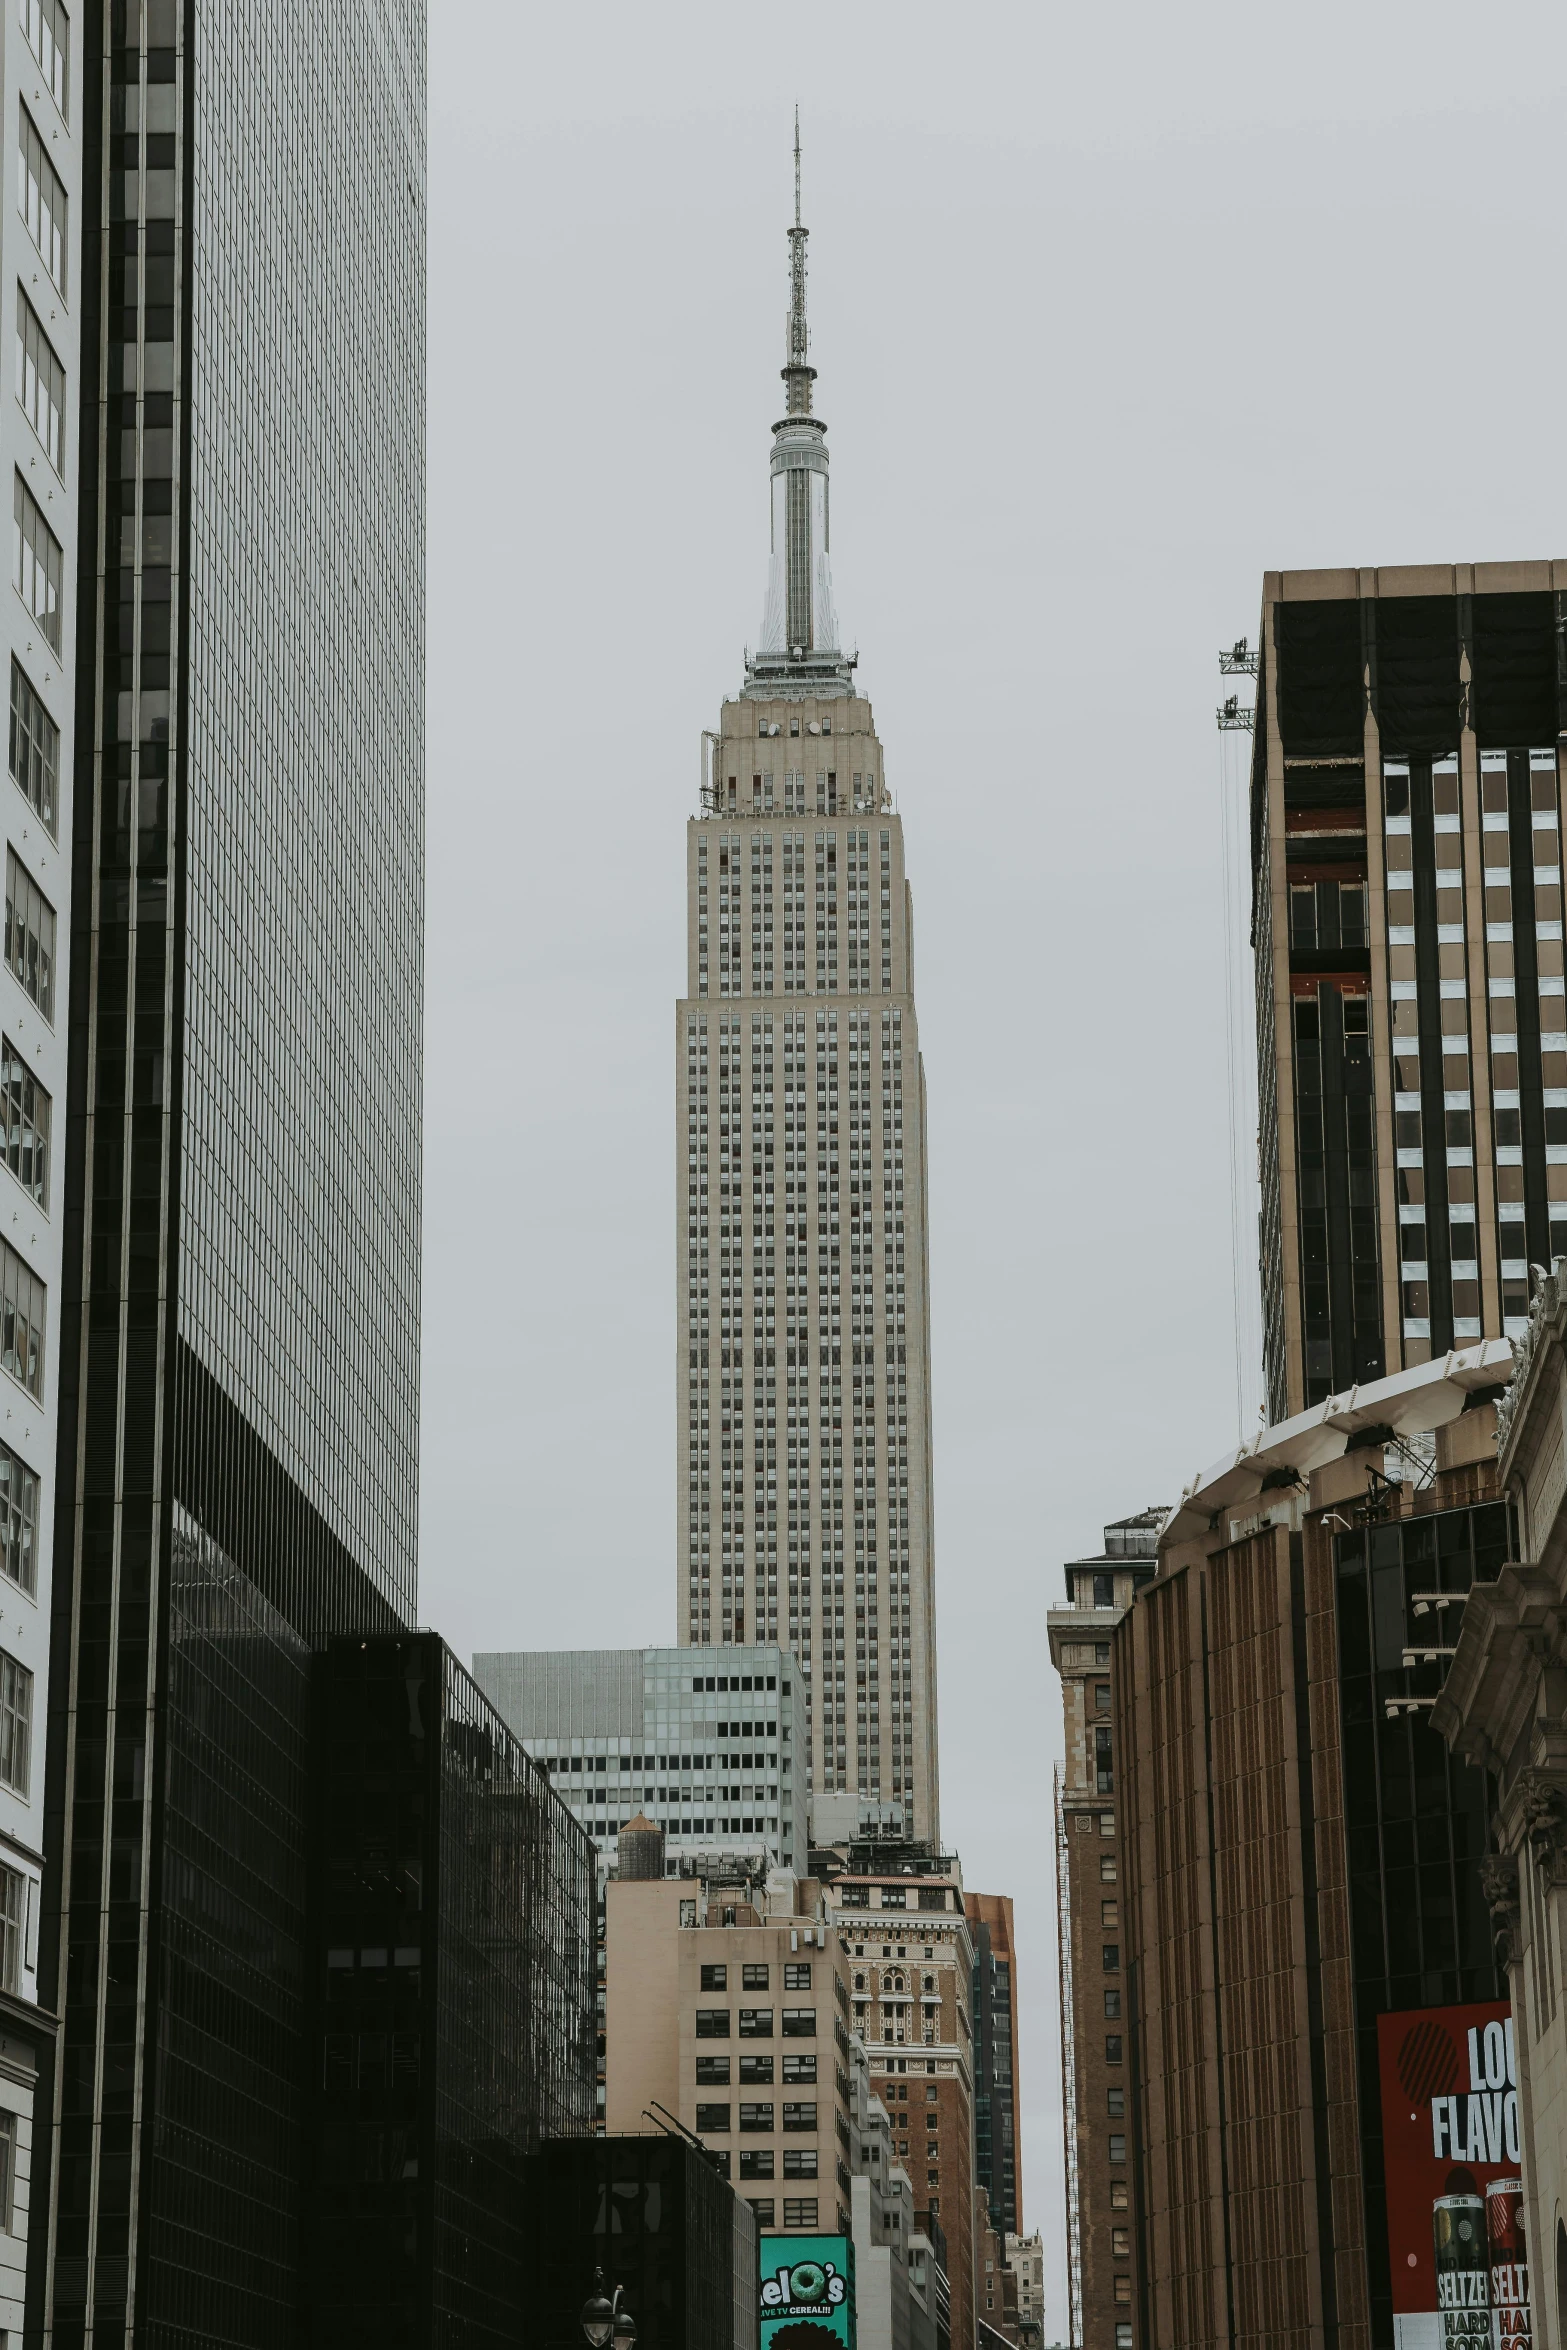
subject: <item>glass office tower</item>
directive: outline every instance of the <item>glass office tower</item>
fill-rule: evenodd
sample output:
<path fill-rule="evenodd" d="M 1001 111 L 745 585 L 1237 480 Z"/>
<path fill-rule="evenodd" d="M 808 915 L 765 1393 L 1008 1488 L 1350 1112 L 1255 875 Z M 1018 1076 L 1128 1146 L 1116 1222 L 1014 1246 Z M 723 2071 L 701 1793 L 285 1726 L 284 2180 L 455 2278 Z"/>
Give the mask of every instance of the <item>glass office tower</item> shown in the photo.
<path fill-rule="evenodd" d="M 49 2237 L 29 2276 L 29 2322 L 57 2345 L 272 2344 L 296 2338 L 306 2043 L 308 1653 L 334 1632 L 399 1629 L 414 1612 L 417 1489 L 423 861 L 424 7 L 414 0 L 306 16 L 276 0 L 92 0 L 79 11 L 82 193 L 79 599 L 59 1454 L 41 1996 L 63 2012 L 50 2133 L 40 2128 L 32 2195 Z"/>
<path fill-rule="evenodd" d="M 1562 902 L 1562 746 L 1567 730 L 1567 563 L 1534 561 L 1266 574 L 1251 796 L 1265 1374 L 1269 1422 L 1482 1340 L 1523 1333 L 1532 1267 L 1567 1251 L 1567 991 Z"/>

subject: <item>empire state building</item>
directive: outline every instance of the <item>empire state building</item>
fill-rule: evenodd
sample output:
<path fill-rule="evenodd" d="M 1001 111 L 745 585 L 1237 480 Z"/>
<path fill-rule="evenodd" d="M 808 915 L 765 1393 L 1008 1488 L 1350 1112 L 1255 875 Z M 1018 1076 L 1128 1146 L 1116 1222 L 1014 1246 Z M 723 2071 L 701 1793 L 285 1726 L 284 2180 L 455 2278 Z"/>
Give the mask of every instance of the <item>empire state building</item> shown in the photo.
<path fill-rule="evenodd" d="M 939 1840 L 924 1079 L 913 991 L 912 918 L 902 835 L 872 714 L 843 643 L 831 589 L 827 427 L 813 411 L 797 149 L 783 417 L 772 428 L 768 587 L 759 646 L 705 743 L 701 811 L 688 822 L 688 979 L 677 1017 L 680 1165 L 679 1277 L 684 1318 L 679 1475 L 680 1639 L 692 1647 L 780 1642 L 800 1663 L 813 1790 L 852 1799 L 839 1808 L 886 1831 Z"/>

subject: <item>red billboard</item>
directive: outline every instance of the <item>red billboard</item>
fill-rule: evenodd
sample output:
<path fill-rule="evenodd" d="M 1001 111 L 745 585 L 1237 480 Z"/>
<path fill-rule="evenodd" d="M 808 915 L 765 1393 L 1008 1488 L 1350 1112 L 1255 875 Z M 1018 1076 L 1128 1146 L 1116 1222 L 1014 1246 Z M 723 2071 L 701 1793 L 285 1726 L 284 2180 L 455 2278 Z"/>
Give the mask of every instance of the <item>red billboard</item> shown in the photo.
<path fill-rule="evenodd" d="M 1395 2350 L 1531 2350 L 1530 2282 L 1522 2196 L 1516 2064 L 1510 2007 L 1503 2001 L 1385 2014 L 1377 2019 Z"/>

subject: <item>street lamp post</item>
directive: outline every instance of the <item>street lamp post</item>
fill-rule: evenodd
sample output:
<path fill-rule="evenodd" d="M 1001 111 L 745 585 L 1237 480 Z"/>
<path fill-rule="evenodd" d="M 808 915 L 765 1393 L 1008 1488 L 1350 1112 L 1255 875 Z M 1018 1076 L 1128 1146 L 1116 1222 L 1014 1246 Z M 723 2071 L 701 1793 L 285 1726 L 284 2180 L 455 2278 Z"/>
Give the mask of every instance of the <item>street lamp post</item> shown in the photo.
<path fill-rule="evenodd" d="M 595 2269 L 593 2292 L 583 2305 L 580 2315 L 581 2330 L 592 2350 L 632 2350 L 637 2337 L 635 2323 L 629 2310 L 623 2306 L 621 2286 L 616 2285 L 611 2298 L 604 2294 L 602 2269 Z"/>

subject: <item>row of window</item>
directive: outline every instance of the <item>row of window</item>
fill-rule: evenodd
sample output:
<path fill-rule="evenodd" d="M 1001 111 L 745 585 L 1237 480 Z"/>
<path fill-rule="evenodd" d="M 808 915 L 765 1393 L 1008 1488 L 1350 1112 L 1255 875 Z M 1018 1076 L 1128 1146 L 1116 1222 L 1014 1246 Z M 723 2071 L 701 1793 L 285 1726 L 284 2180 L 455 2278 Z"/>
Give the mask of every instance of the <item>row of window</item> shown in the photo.
<path fill-rule="evenodd" d="M 773 2085 L 775 2077 L 775 2058 L 770 2055 L 745 2054 L 738 2058 L 738 2080 L 741 2085 Z M 784 2085 L 814 2085 L 817 2080 L 817 2056 L 811 2053 L 786 2055 L 780 2060 Z M 698 2086 L 729 2086 L 731 2082 L 731 2057 L 706 2055 L 695 2058 L 695 2079 Z"/>
<path fill-rule="evenodd" d="M 780 2174 L 774 2148 L 762 2147 L 742 2149 L 739 2156 L 739 2175 L 741 2179 L 772 2179 Z M 813 2148 L 784 2149 L 780 2175 L 787 2178 L 815 2178 L 819 2175 L 817 2150 Z M 716 2149 L 711 2158 L 717 2163 L 723 2176 L 730 2177 L 730 2158 L 727 2152 Z"/>
<path fill-rule="evenodd" d="M 741 1988 L 747 1990 L 767 1990 L 770 1986 L 770 1968 L 768 1962 L 744 1962 L 741 1967 Z M 811 1962 L 785 1962 L 784 1969 L 784 1988 L 790 1990 L 807 1990 L 811 1988 L 812 1971 Z M 727 1964 L 702 1964 L 700 1971 L 700 1987 L 704 1992 L 725 1990 L 729 1987 Z"/>
<path fill-rule="evenodd" d="M 818 2225 L 818 2199 L 784 2198 L 783 2203 L 783 2224 L 786 2229 L 814 2230 Z M 776 2206 L 774 2199 L 749 2198 L 757 2229 L 770 2229 L 774 2227 Z"/>
<path fill-rule="evenodd" d="M 729 2038 L 731 2034 L 731 2010 L 726 2009 L 700 2009 L 696 2010 L 695 2033 L 698 2038 Z M 738 2010 L 738 2037 L 774 2037 L 774 2011 L 770 2008 Z M 815 2038 L 817 2034 L 816 2009 L 781 2010 L 780 2036 Z"/>
<path fill-rule="evenodd" d="M 773 2100 L 740 2103 L 738 2128 L 742 2132 L 773 2133 L 778 2126 L 775 2119 L 778 2109 Z M 818 2127 L 818 2105 L 814 2102 L 785 2102 L 782 2107 L 782 2131 L 787 2132 L 815 2132 Z M 696 2126 L 699 2133 L 731 2131 L 733 2107 L 726 2103 L 697 2104 Z"/>

